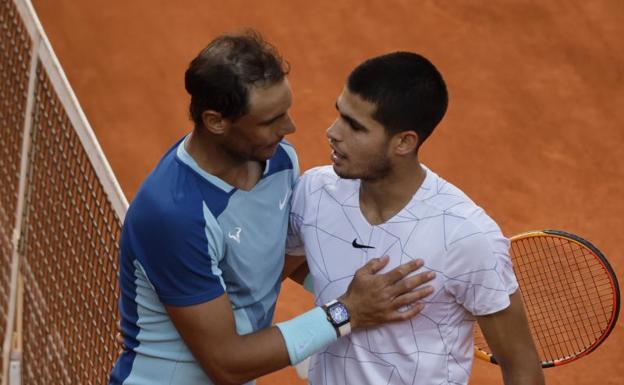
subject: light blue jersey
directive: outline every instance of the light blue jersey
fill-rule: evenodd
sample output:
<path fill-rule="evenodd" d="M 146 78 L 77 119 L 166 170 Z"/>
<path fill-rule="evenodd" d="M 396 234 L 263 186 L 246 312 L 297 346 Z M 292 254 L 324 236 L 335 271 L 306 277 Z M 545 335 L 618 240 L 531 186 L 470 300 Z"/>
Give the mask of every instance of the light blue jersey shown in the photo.
<path fill-rule="evenodd" d="M 127 348 L 114 367 L 109 384 L 140 385 L 168 384 L 201 385 L 213 384 L 197 363 L 168 317 L 164 304 L 175 306 L 188 306 L 212 300 L 227 292 L 232 305 L 238 334 L 247 334 L 271 325 L 282 272 L 291 193 L 299 172 L 295 150 L 287 143 L 280 143 L 274 156 L 267 162 L 261 179 L 251 191 L 239 190 L 201 169 L 186 151 L 182 140 L 172 147 L 145 181 L 128 210 L 121 238 L 120 276 L 122 328 Z"/>

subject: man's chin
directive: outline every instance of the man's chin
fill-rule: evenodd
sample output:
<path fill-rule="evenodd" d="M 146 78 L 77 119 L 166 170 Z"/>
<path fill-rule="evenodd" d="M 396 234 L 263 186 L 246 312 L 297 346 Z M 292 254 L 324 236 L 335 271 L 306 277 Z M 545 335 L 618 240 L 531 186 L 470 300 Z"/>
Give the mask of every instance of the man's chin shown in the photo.
<path fill-rule="evenodd" d="M 345 170 L 338 167 L 334 164 L 333 167 L 334 172 L 341 178 L 344 179 L 359 179 L 359 176 L 351 174 L 346 171 Z"/>
<path fill-rule="evenodd" d="M 264 162 L 268 161 L 270 159 L 274 156 L 277 151 L 278 146 L 266 150 L 255 154 L 253 158 L 255 161 Z"/>

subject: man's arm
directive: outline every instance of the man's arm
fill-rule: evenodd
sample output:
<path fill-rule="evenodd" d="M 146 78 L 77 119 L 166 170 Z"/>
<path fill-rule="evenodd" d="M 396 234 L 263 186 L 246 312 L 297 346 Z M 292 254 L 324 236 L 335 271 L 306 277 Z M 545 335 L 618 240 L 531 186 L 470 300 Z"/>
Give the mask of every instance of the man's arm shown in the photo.
<path fill-rule="evenodd" d="M 247 335 L 238 335 L 235 328 L 235 322 L 230 301 L 226 293 L 217 299 L 193 306 L 183 307 L 165 306 L 176 328 L 202 368 L 217 385 L 240 384 L 289 365 L 289 355 L 278 327 L 272 327 Z"/>
<path fill-rule="evenodd" d="M 521 297 L 520 291 L 516 291 L 510 298 L 510 305 L 505 309 L 493 314 L 476 317 L 480 328 L 501 368 L 505 385 L 544 385 L 544 379 L 542 370 L 537 352 L 531 336 Z"/>
<path fill-rule="evenodd" d="M 166 308 L 176 328 L 200 365 L 212 380 L 219 385 L 240 384 L 291 364 L 285 341 L 280 331 L 276 326 L 243 336 L 236 334 L 234 317 L 228 297 L 224 294 L 216 299 L 197 305 L 179 307 L 166 305 Z M 417 305 L 405 313 L 398 310 L 405 305 L 412 304 L 432 293 L 430 287 L 414 289 L 433 278 L 432 273 L 423 273 L 405 277 L 422 266 L 422 261 L 416 261 L 402 265 L 385 274 L 375 274 L 387 264 L 389 258 L 385 257 L 370 262 L 358 270 L 347 292 L 340 299 L 350 312 L 352 328 L 360 328 L 387 322 L 407 320 L 422 311 L 422 305 Z"/>

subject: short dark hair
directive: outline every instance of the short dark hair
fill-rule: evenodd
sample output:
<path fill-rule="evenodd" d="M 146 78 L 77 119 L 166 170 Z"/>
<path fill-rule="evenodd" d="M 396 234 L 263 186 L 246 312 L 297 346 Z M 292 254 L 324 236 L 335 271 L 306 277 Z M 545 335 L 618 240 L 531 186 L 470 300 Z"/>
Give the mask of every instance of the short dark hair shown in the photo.
<path fill-rule="evenodd" d="M 357 66 L 348 77 L 347 84 L 349 91 L 358 95 L 365 100 L 376 104 L 377 108 L 372 117 L 385 127 L 387 133 L 391 135 L 404 131 L 413 130 L 419 135 L 419 146 L 427 139 L 445 114 L 448 104 L 448 96 L 445 83 L 441 75 L 433 64 L 427 59 L 419 54 L 408 52 L 395 52 L 369 59 Z"/>
<path fill-rule="evenodd" d="M 258 32 L 250 29 L 238 34 L 227 34 L 219 36 L 209 43 L 191 62 L 185 74 L 185 88 L 191 96 L 190 109 L 190 116 L 197 128 L 203 126 L 202 113 L 207 110 L 213 110 L 218 112 L 225 118 L 235 120 L 248 112 L 249 87 L 257 85 L 271 85 L 282 81 L 289 71 L 288 63 L 283 60 L 275 47 L 264 40 Z"/>

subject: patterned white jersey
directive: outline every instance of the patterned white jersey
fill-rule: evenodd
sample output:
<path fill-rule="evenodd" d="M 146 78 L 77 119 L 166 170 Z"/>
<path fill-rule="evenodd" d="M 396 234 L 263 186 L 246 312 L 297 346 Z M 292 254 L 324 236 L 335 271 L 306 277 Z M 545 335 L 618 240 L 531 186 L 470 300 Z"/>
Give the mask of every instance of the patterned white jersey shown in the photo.
<path fill-rule="evenodd" d="M 474 316 L 495 313 L 509 306 L 509 297 L 518 287 L 508 253 L 509 243 L 493 220 L 461 191 L 425 167 L 427 177 L 409 203 L 398 213 L 384 224 L 370 225 L 360 211 L 359 198 L 360 181 L 343 179 L 336 175 L 330 165 L 309 170 L 300 178 L 293 195 L 288 244 L 289 253 L 305 252 L 313 279 L 316 304 L 321 305 L 344 293 L 356 270 L 372 258 L 389 254 L 390 262 L 383 272 L 410 260 L 420 258 L 426 262 L 424 270 L 437 272 L 432 284 L 435 293 L 423 301 L 426 305 L 421 314 L 408 321 L 372 328 L 358 330 L 334 343 L 313 357 L 309 372 L 309 382 L 313 385 L 384 385 L 467 384 L 472 363 Z"/>

